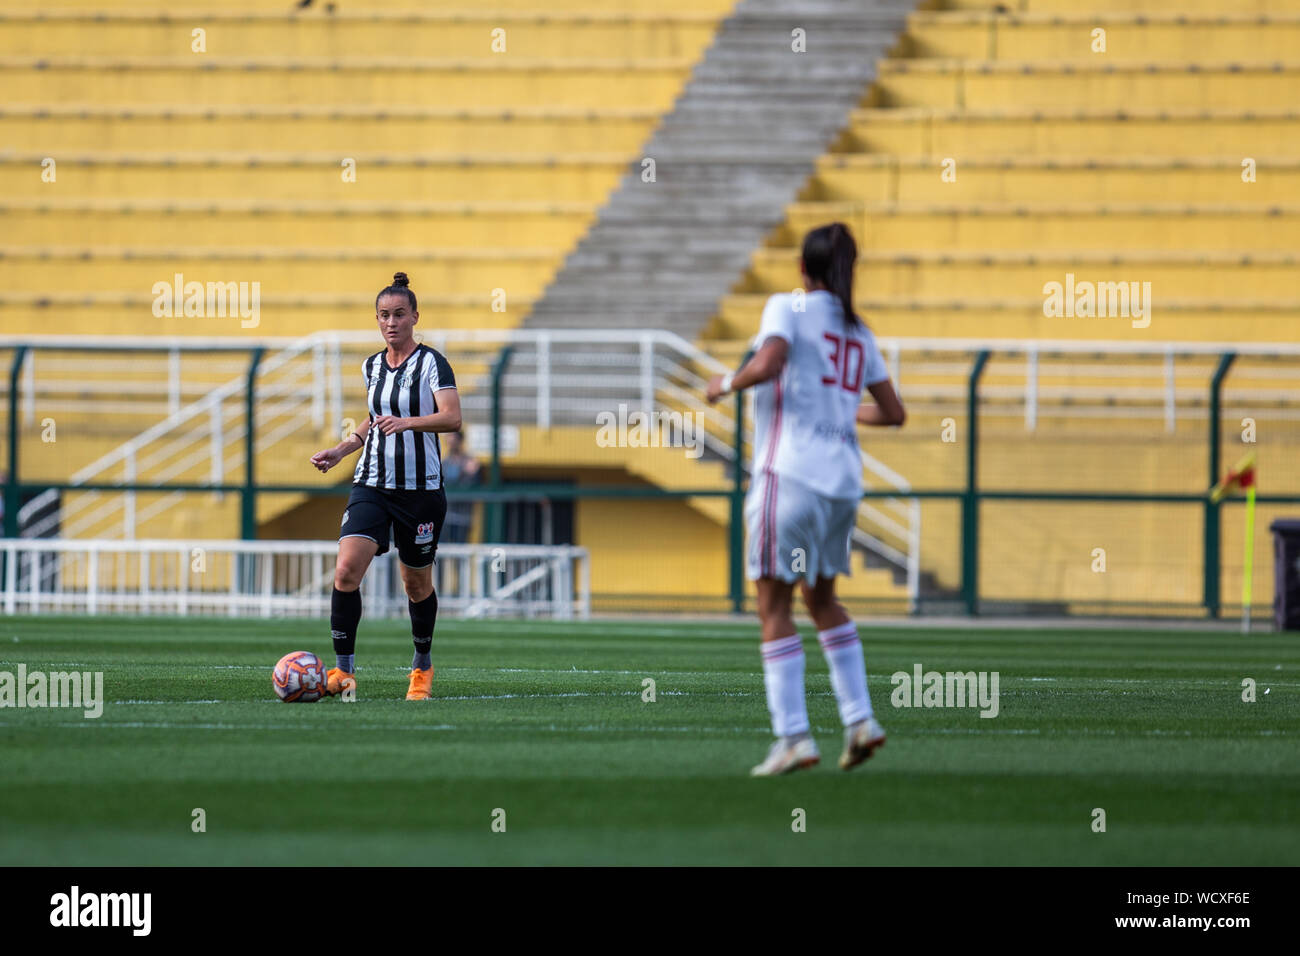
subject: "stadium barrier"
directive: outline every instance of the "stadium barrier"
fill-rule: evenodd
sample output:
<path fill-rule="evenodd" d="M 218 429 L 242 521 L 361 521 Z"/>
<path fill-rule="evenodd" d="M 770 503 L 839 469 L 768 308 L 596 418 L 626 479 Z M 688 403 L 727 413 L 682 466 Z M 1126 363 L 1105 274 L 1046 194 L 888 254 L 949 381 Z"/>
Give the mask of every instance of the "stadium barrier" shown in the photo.
<path fill-rule="evenodd" d="M 3 567 L 0 598 L 5 613 L 164 614 L 271 618 L 328 616 L 338 547 L 334 541 L 131 541 L 0 538 Z M 435 582 L 441 610 L 454 616 L 583 619 L 590 617 L 590 563 L 587 549 L 571 546 L 441 544 L 439 548 Z M 363 584 L 367 616 L 406 620 L 408 609 L 394 550 L 377 557 Z"/>
<path fill-rule="evenodd" d="M 942 446 L 933 440 L 900 446 L 927 419 L 959 426 L 939 473 L 917 483 L 864 453 L 865 495 L 855 539 L 906 577 L 909 609 L 979 612 L 1007 596 L 981 590 L 980 565 L 989 566 L 988 545 L 997 544 L 1031 576 L 1043 577 L 1043 558 L 1014 540 L 991 542 L 981 534 L 981 519 L 1012 508 L 1022 520 L 1067 506 L 1097 506 L 1075 524 L 1090 524 L 1097 510 L 1113 518 L 1132 505 L 1166 505 L 1184 530 L 1200 520 L 1194 536 L 1175 545 L 1185 555 L 1203 552 L 1198 594 L 1186 594 L 1181 582 L 1171 603 L 1217 618 L 1224 607 L 1222 510 L 1204 494 L 1223 469 L 1223 442 L 1243 414 L 1257 418 L 1272 442 L 1287 443 L 1299 417 L 1300 347 L 1290 344 L 1040 342 L 881 338 L 880 344 L 909 409 L 909 428 L 896 435 L 872 433 L 872 449 L 917 468 L 918 455 Z M 258 497 L 271 494 L 340 495 L 337 482 L 303 483 L 301 461 L 287 474 L 267 449 L 329 431 L 346 411 L 344 376 L 353 377 L 374 347 L 371 333 L 325 333 L 295 340 L 195 340 L 161 346 L 151 340 L 79 341 L 75 349 L 30 340 L 0 339 L 0 349 L 12 349 L 8 380 L 8 469 L 5 487 L 5 535 L 25 538 L 51 532 L 45 517 L 64 492 L 57 528 L 64 536 L 109 537 L 92 529 L 96 522 L 129 539 L 137 524 L 181 503 L 186 492 L 238 496 L 245 538 L 255 538 Z M 701 396 L 709 375 L 733 366 L 670 334 L 656 331 L 433 330 L 423 340 L 453 356 L 467 425 L 485 432 L 494 448 L 487 487 L 456 490 L 459 499 L 487 504 L 490 529 L 500 530 L 498 505 L 508 502 L 683 499 L 711 503 L 728 532 L 727 602 L 735 611 L 745 607 L 741 516 L 746 475 L 733 466 L 753 445 L 743 398 L 708 407 Z M 643 410 L 692 412 L 703 425 L 704 462 L 722 463 L 726 479 L 707 481 L 699 465 L 684 462 L 662 481 L 623 485 L 503 481 L 508 436 L 529 429 L 539 443 L 565 425 L 594 445 L 594 416 L 620 405 Z M 1025 448 L 1037 470 L 1029 481 L 1008 481 L 1017 463 L 981 461 L 982 423 L 997 430 L 1070 437 L 1079 422 L 1110 436 L 1131 427 L 1130 445 L 1150 445 L 1160 436 L 1202 435 L 1209 469 L 1179 460 L 1175 472 L 1150 470 L 1139 483 L 1125 453 L 1086 472 L 1044 473 L 1042 446 Z M 40 411 L 72 410 L 155 422 L 63 482 L 23 477 L 17 452 L 24 426 L 30 439 Z M 921 503 L 951 505 L 939 522 L 958 529 L 957 587 L 920 592 Z M 1266 467 L 1265 507 L 1300 503 L 1290 469 Z M 134 377 L 106 376 L 108 352 L 130 353 Z M 118 390 L 110 396 L 89 387 L 109 377 Z M 1085 603 L 1118 609 L 1124 602 L 1105 597 Z M 1200 439 L 1179 449 L 1200 457 Z M 1154 594 L 1129 603 L 1161 605 Z M 41 350 L 58 348 L 59 356 L 34 358 Z M 153 499 L 137 512 L 136 495 Z"/>
<path fill-rule="evenodd" d="M 347 417 L 363 358 L 374 351 L 373 334 L 336 332 L 291 339 L 185 339 L 164 346 L 145 338 L 78 339 L 75 349 L 60 348 L 57 358 L 36 358 L 50 343 L 0 336 L 0 349 L 13 348 L 9 379 L 11 476 L 17 476 L 18 425 L 36 428 L 35 410 L 150 420 L 127 440 L 73 473 L 67 482 L 7 483 L 6 535 L 35 537 L 58 530 L 67 537 L 134 536 L 138 526 L 182 505 L 184 492 L 240 493 L 242 536 L 256 537 L 256 498 L 262 493 L 338 494 L 338 484 L 302 485 L 301 470 L 269 475 L 267 451 L 308 434 L 330 433 Z M 720 361 L 672 333 L 660 331 L 548 330 L 484 330 L 432 330 L 422 340 L 453 357 L 467 427 L 526 424 L 544 432 L 558 426 L 595 427 L 596 415 L 617 409 L 691 417 L 699 424 L 707 460 L 725 462 L 732 481 L 711 487 L 688 467 L 673 490 L 651 486 L 623 489 L 629 496 L 719 499 L 732 509 L 729 599 L 735 608 L 744 600 L 739 555 L 743 531 L 739 519 L 745 465 L 738 475 L 733 464 L 753 442 L 739 402 L 709 406 L 703 396 L 709 377 L 728 370 Z M 862 504 L 853 541 L 904 575 L 912 601 L 920 591 L 920 509 L 902 476 L 866 452 L 862 453 L 866 486 L 885 493 Z M 501 358 L 506 347 L 515 360 L 508 376 Z M 58 502 L 62 491 L 85 491 L 73 501 Z M 115 353 L 131 356 L 116 367 L 105 359 Z M 137 501 L 146 492 L 166 492 L 141 505 Z M 242 353 L 246 361 L 235 375 L 233 357 Z M 38 493 L 20 506 L 21 495 L 29 489 Z"/>

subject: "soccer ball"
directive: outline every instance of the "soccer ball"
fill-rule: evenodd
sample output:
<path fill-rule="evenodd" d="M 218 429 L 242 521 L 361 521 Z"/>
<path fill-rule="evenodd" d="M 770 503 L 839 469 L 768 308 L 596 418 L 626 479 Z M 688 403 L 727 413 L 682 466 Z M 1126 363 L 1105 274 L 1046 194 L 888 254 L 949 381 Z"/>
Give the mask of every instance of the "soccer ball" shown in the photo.
<path fill-rule="evenodd" d="M 273 687 L 278 697 L 285 702 L 315 702 L 325 695 L 327 679 L 325 664 L 314 654 L 306 651 L 297 651 L 287 654 L 279 660 L 273 671 Z"/>

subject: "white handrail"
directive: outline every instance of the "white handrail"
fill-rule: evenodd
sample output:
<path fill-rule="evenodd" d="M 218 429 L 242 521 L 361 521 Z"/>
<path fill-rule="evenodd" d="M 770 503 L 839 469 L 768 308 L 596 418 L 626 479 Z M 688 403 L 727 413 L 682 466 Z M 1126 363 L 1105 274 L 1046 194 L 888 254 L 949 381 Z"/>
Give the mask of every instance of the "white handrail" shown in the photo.
<path fill-rule="evenodd" d="M 1158 339 L 1142 342 L 1127 340 L 1055 340 L 995 339 L 876 336 L 882 350 L 926 351 L 956 353 L 970 353 L 985 350 L 998 354 L 1024 354 L 1032 349 L 1042 354 L 1137 354 L 1161 357 L 1170 349 L 1177 355 L 1216 356 L 1230 351 L 1242 356 L 1300 356 L 1300 342 L 1245 343 L 1229 341 L 1205 342 L 1181 342 Z M 245 353 L 258 346 L 273 350 L 320 340 L 377 348 L 379 344 L 373 331 L 319 331 L 304 337 L 188 337 L 160 346 L 157 338 L 145 336 L 60 336 L 0 335 L 0 350 L 26 346 L 39 350 L 83 351 L 100 349 L 118 351 L 134 349 L 164 353 L 174 347 L 184 351 L 227 351 Z M 535 341 L 543 337 L 555 342 L 598 344 L 605 342 L 635 344 L 648 334 L 658 344 L 669 345 L 723 372 L 728 368 L 677 334 L 666 330 L 520 329 L 436 329 L 420 334 L 443 343 L 474 343 L 485 344 Z"/>
<path fill-rule="evenodd" d="M 225 401 L 241 393 L 246 383 L 246 375 L 240 375 L 213 389 L 203 397 L 183 407 L 74 473 L 70 480 L 72 484 L 88 483 L 119 462 L 123 462 L 127 470 L 126 482 L 134 481 L 135 458 L 139 450 L 154 442 L 165 438 L 181 426 L 206 412 L 220 420 Z M 287 344 L 258 367 L 258 377 L 264 377 L 277 370 L 292 358 L 310 349 L 315 349 L 320 340 L 317 335 L 304 338 L 284 340 Z M 123 532 L 125 537 L 133 537 L 135 528 L 134 493 L 128 491 L 124 500 L 125 510 Z M 23 507 L 27 516 L 56 500 L 57 492 L 47 491 L 35 497 Z M 232 432 L 223 428 L 216 437 L 214 421 L 214 442 L 223 445 L 232 437 Z M 88 349 L 112 347 L 112 340 L 92 339 Z M 189 339 L 170 348 L 198 350 Z M 36 349 L 51 346 L 49 340 L 25 343 Z M 184 463 L 173 467 L 167 478 L 185 470 L 190 465 Z M 66 522 L 72 523 L 78 509 L 70 508 L 64 516 Z M 247 352 L 260 343 L 245 341 L 241 350 Z M 93 525 L 93 517 L 91 522 L 82 522 L 77 531 Z M 224 478 L 224 471 L 219 475 L 214 471 L 213 476 L 218 483 Z M 213 346 L 217 348 L 234 348 L 225 340 L 220 340 L 226 344 Z M 149 465 L 159 460 L 159 453 L 155 453 Z M 95 497 L 84 499 L 82 507 Z M 123 348 L 119 342 L 114 350 Z"/>
<path fill-rule="evenodd" d="M 0 599 L 4 614 L 52 612 L 94 614 L 106 606 L 118 612 L 186 614 L 191 611 L 262 617 L 326 615 L 333 574 L 325 571 L 338 552 L 337 541 L 196 540 L 179 547 L 176 540 L 144 539 L 140 540 L 0 538 L 5 570 Z M 503 586 L 472 600 L 466 589 L 440 588 L 440 608 L 453 615 L 589 617 L 591 606 L 589 551 L 576 546 L 441 544 L 437 571 L 447 580 L 469 581 L 477 569 L 498 561 L 506 578 Z M 408 610 L 392 550 L 378 558 L 364 585 L 368 592 L 367 615 L 404 618 Z M 194 570 L 194 555 L 203 556 L 202 570 Z"/>
<path fill-rule="evenodd" d="M 242 425 L 243 410 L 224 403 L 241 398 L 247 375 L 238 372 L 189 403 L 184 398 L 200 386 L 184 381 L 181 356 L 196 351 L 247 355 L 254 346 L 270 351 L 258 369 L 258 392 L 259 452 L 306 427 L 320 429 L 325 416 L 342 421 L 347 371 L 356 350 L 378 350 L 373 331 L 320 332 L 301 338 L 205 337 L 174 341 L 161 348 L 155 338 L 139 336 L 42 337 L 0 335 L 0 348 L 31 347 L 22 375 L 23 412 L 34 412 L 37 387 L 51 378 L 37 374 L 34 352 L 54 348 L 66 353 L 137 347 L 158 353 L 164 380 L 141 382 L 142 394 L 164 402 L 167 416 L 73 475 L 73 483 L 87 483 L 120 465 L 157 481 L 160 468 L 171 477 L 208 461 L 207 480 L 218 484 L 243 462 Z M 718 459 L 734 458 L 730 408 L 706 405 L 701 396 L 708 375 L 724 373 L 729 366 L 673 332 L 645 329 L 438 329 L 421 337 L 454 352 L 498 349 L 510 343 L 523 349 L 507 381 L 535 387 L 532 403 L 509 396 L 507 409 L 529 408 L 541 428 L 584 413 L 601 399 L 591 396 L 593 384 L 610 394 L 626 392 L 627 400 L 656 407 L 661 403 L 699 415 L 706 449 Z M 1175 360 L 1211 359 L 1230 351 L 1242 357 L 1300 358 L 1300 343 L 1272 343 L 1048 340 L 1044 341 L 883 337 L 878 339 L 896 375 L 901 372 L 904 352 L 917 358 L 922 369 L 948 368 L 948 376 L 969 368 L 969 354 L 984 349 L 999 357 L 1024 356 L 1028 372 L 1024 385 L 987 384 L 981 394 L 990 399 L 1023 397 L 1026 426 L 1035 427 L 1045 399 L 1106 397 L 1104 387 L 1053 383 L 1052 360 L 1078 357 L 1100 377 L 1120 375 L 1124 368 L 1099 366 L 1089 359 L 1150 358 L 1160 385 L 1126 384 L 1126 394 L 1148 401 L 1172 428 L 1178 414 L 1197 414 L 1179 402 L 1199 395 L 1177 385 Z M 897 493 L 864 501 L 853 539 L 907 570 L 910 591 L 915 594 L 920 536 L 919 503 L 905 477 L 864 450 L 863 465 L 868 488 Z M 127 496 L 81 495 L 80 517 L 65 510 L 63 531 L 92 531 L 124 508 L 124 533 L 134 534 Z M 909 391 L 915 401 L 959 399 L 964 386 L 927 383 L 910 363 Z M 574 373 L 571 346 L 617 346 L 601 353 L 596 368 Z M 140 521 L 162 512 L 180 497 L 159 499 L 135 517 Z M 27 518 L 55 500 L 48 492 L 22 507 Z M 489 374 L 467 372 L 463 378 L 466 393 L 488 382 Z M 185 427 L 202 418 L 198 449 Z M 481 396 L 466 395 L 466 408 L 483 408 Z M 1279 386 L 1268 393 L 1284 403 L 1291 392 Z M 292 396 L 308 391 L 310 402 L 294 403 Z M 1282 377 L 1266 369 L 1254 378 Z M 76 376 L 58 379 L 70 389 Z M 296 364 L 309 351 L 309 366 Z M 752 448 L 752 427 L 743 438 Z M 52 367 L 69 368 L 61 358 Z"/>

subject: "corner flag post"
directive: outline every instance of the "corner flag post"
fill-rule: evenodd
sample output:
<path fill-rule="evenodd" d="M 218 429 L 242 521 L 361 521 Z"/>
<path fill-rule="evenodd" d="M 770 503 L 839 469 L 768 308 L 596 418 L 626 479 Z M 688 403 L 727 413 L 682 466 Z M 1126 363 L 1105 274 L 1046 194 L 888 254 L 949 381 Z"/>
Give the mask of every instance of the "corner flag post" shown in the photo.
<path fill-rule="evenodd" d="M 1252 599 L 1252 583 L 1256 493 L 1253 481 L 1247 488 L 1245 543 L 1245 550 L 1243 566 L 1243 591 L 1242 634 L 1250 632 L 1250 614 Z"/>
<path fill-rule="evenodd" d="M 1244 490 L 1247 494 L 1245 545 L 1243 568 L 1242 633 L 1250 633 L 1250 608 L 1252 600 L 1252 588 L 1256 490 L 1256 473 L 1257 455 L 1252 450 L 1244 456 L 1210 492 L 1210 502 L 1216 505 L 1235 490 Z"/>

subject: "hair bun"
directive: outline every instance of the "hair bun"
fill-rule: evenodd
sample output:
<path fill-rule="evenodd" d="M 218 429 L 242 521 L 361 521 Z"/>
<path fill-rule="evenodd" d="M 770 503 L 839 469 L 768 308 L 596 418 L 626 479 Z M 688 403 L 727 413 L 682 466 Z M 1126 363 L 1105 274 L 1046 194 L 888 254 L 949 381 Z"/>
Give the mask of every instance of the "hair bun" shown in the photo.
<path fill-rule="evenodd" d="M 408 287 L 410 283 L 408 276 L 403 272 L 395 272 L 393 279 L 393 286 L 400 287 Z"/>

